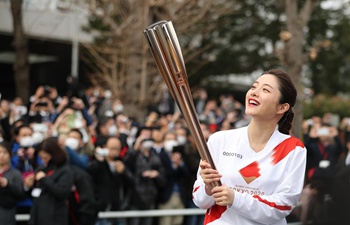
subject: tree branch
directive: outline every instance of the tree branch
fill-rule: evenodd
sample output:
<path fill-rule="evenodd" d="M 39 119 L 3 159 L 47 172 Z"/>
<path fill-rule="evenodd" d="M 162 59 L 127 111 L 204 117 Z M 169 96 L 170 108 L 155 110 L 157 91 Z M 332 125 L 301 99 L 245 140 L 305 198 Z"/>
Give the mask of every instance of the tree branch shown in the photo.
<path fill-rule="evenodd" d="M 308 22 L 313 10 L 317 0 L 307 0 L 304 4 L 299 14 L 299 18 L 301 19 L 301 24 L 303 28 Z"/>

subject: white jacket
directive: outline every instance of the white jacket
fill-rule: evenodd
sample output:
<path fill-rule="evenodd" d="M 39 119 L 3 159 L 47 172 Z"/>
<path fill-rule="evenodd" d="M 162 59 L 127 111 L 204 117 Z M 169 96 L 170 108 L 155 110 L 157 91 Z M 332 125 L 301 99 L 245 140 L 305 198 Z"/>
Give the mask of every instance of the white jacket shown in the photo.
<path fill-rule="evenodd" d="M 198 169 L 197 178 L 194 184 L 193 195 L 193 201 L 199 207 L 207 210 L 204 224 L 213 225 L 251 225 L 262 224 L 281 225 L 286 224 L 285 218 L 292 210 L 297 203 L 299 199 L 303 186 L 306 162 L 306 149 L 303 144 L 299 139 L 281 133 L 276 129 L 264 149 L 257 153 L 250 147 L 248 138 L 247 127 L 242 128 L 217 132 L 210 136 L 208 142 L 208 146 L 216 168 L 222 176 L 221 182 L 234 190 L 235 196 L 232 206 L 226 207 L 215 205 L 214 198 L 205 194 L 205 186 Z"/>

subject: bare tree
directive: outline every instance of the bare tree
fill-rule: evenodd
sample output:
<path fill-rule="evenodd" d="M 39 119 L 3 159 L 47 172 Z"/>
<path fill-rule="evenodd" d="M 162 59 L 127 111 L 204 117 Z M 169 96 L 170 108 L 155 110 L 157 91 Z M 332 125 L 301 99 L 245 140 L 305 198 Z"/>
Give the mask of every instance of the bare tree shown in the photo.
<path fill-rule="evenodd" d="M 311 52 L 306 52 L 302 49 L 304 49 L 305 41 L 304 30 L 309 20 L 317 0 L 306 0 L 302 7 L 299 10 L 298 0 L 285 0 L 285 11 L 287 18 L 286 27 L 287 31 L 282 31 L 280 37 L 284 42 L 284 46 L 278 54 L 281 61 L 291 77 L 293 82 L 296 86 L 298 91 L 298 96 L 296 104 L 294 108 L 295 117 L 293 127 L 294 127 L 293 131 L 294 135 L 298 137 L 302 137 L 301 130 L 301 126 L 303 118 L 302 113 L 302 104 L 303 90 L 304 86 L 301 82 L 302 67 L 308 62 L 309 58 Z"/>
<path fill-rule="evenodd" d="M 143 31 L 146 27 L 155 22 L 161 20 L 165 20 L 172 21 L 180 40 L 183 50 L 185 61 L 190 60 L 197 54 L 203 53 L 207 46 L 199 44 L 201 41 L 201 36 L 214 30 L 220 17 L 233 11 L 232 1 L 228 2 L 219 0 L 201 1 L 193 0 L 189 1 L 157 0 L 146 0 L 142 1 L 136 0 L 122 0 L 110 1 L 94 0 L 90 5 L 91 19 L 96 26 L 87 28 L 96 38 L 94 43 L 84 44 L 88 54 L 83 55 L 83 59 L 90 65 L 95 74 L 91 76 L 93 81 L 108 89 L 112 90 L 114 97 L 122 99 L 131 113 L 143 112 L 144 107 L 158 99 L 159 91 L 163 81 L 159 74 L 149 50 Z M 188 35 L 193 33 L 193 37 Z"/>
<path fill-rule="evenodd" d="M 13 45 L 15 49 L 16 53 L 16 59 L 14 65 L 14 74 L 16 90 L 16 95 L 20 97 L 25 101 L 29 98 L 29 73 L 30 67 L 29 63 L 28 54 L 27 39 L 24 30 L 22 20 L 22 0 L 11 0 L 11 9 L 13 20 L 13 34 L 14 38 Z"/>

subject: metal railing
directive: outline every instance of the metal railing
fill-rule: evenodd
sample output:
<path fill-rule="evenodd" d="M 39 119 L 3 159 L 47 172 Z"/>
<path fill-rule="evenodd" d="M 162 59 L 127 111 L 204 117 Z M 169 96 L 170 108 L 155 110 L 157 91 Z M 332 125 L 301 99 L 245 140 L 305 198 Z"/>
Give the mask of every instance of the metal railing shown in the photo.
<path fill-rule="evenodd" d="M 158 210 L 160 209 L 152 210 L 135 210 L 119 211 L 103 212 L 99 212 L 98 214 L 98 218 L 122 218 L 143 217 L 153 217 L 172 216 L 181 215 L 185 216 L 194 215 L 204 215 L 206 211 L 207 210 L 197 209 L 198 208 L 191 209 L 188 208 L 184 209 L 168 209 Z M 26 214 L 17 214 L 16 216 L 16 220 L 19 221 L 28 221 L 30 217 L 30 215 Z M 302 223 L 300 222 L 294 222 L 292 223 L 288 223 L 288 225 L 302 225 Z"/>

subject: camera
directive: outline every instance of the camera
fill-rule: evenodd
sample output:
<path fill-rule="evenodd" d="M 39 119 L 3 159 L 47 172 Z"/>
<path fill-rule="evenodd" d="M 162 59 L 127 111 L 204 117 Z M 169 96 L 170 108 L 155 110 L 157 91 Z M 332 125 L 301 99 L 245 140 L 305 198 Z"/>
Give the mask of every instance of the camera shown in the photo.
<path fill-rule="evenodd" d="M 48 103 L 46 102 L 38 102 L 38 104 L 37 102 L 35 106 L 38 107 L 47 107 L 48 105 Z"/>
<path fill-rule="evenodd" d="M 325 127 L 321 128 L 317 130 L 317 135 L 320 136 L 328 136 L 329 134 L 329 129 Z"/>
<path fill-rule="evenodd" d="M 44 88 L 44 95 L 47 96 L 51 93 L 51 87 L 47 85 L 45 85 Z"/>
<path fill-rule="evenodd" d="M 70 107 L 72 107 L 74 104 L 74 100 L 71 98 L 69 98 L 68 105 Z"/>

